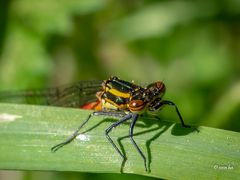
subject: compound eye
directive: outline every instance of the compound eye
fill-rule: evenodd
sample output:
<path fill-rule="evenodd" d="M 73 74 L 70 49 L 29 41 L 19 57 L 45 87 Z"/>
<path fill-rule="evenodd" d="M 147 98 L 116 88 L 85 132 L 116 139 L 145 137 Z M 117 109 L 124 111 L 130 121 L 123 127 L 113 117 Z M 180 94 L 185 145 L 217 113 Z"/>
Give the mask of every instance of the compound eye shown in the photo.
<path fill-rule="evenodd" d="M 129 110 L 132 112 L 137 112 L 135 113 L 142 111 L 144 109 L 145 105 L 144 101 L 142 100 L 132 100 L 131 102 L 130 100 L 129 106 Z"/>

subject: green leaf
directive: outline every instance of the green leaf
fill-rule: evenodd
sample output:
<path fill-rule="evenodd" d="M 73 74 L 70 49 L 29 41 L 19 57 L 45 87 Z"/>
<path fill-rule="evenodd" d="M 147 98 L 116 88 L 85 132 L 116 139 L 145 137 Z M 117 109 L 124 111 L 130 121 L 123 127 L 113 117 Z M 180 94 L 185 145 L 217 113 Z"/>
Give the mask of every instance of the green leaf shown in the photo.
<path fill-rule="evenodd" d="M 181 25 L 188 23 L 193 20 L 199 18 L 213 17 L 218 11 L 217 7 L 212 3 L 207 3 L 199 1 L 200 3 L 185 1 L 167 1 L 165 2 L 161 2 L 153 3 L 147 6 L 144 6 L 144 8 L 140 8 L 135 12 L 122 18 L 117 21 L 115 21 L 110 25 L 109 29 L 113 36 L 119 40 L 128 42 L 141 39 L 157 36 L 163 36 L 172 31 L 176 26 Z"/>
<path fill-rule="evenodd" d="M 65 34 L 70 32 L 73 30 L 72 17 L 75 15 L 83 15 L 93 13 L 100 10 L 106 6 L 107 2 L 106 0 L 83 0 L 79 1 L 71 0 L 63 0 L 59 1 L 55 0 L 50 1 L 44 0 L 40 1 L 22 0 L 13 2 L 11 11 L 12 11 L 15 18 L 22 20 L 21 23 L 27 27 L 29 27 L 40 34 L 45 35 L 48 33 L 56 33 Z"/>
<path fill-rule="evenodd" d="M 143 161 L 128 137 L 129 123 L 127 123 L 114 129 L 110 134 L 114 141 L 127 157 L 127 161 L 123 164 L 121 158 L 114 149 L 105 137 L 105 129 L 116 120 L 104 117 L 93 117 L 83 128 L 81 132 L 86 132 L 79 135 L 74 141 L 60 149 L 54 153 L 50 151 L 51 147 L 65 140 L 84 121 L 91 111 L 81 110 L 77 109 L 37 106 L 7 104 L 0 104 L 0 169 L 29 170 L 40 170 L 75 171 L 101 173 L 105 172 L 112 173 L 119 173 L 123 172 L 162 178 L 173 179 L 192 179 L 196 177 L 200 179 L 214 179 L 218 178 L 225 179 L 237 179 L 240 175 L 240 133 L 205 127 L 199 127 L 200 132 L 189 129 L 183 128 L 179 125 L 163 121 L 156 118 L 146 117 L 139 119 L 134 130 L 134 139 L 147 157 L 149 172 L 145 172 Z"/>

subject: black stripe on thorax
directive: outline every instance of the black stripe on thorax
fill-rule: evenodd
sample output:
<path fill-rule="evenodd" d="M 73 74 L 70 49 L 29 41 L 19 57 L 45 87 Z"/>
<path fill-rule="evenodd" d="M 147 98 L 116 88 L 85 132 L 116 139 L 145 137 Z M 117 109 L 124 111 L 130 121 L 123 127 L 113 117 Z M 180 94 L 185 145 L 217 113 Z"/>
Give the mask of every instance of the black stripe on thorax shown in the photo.
<path fill-rule="evenodd" d="M 129 98 L 125 98 L 117 96 L 116 96 L 113 94 L 109 92 L 104 92 L 104 95 L 103 93 L 102 98 L 106 100 L 107 102 L 108 98 L 111 102 L 112 101 L 118 105 L 125 104 L 129 102 Z"/>
<path fill-rule="evenodd" d="M 135 90 L 140 88 L 140 87 L 134 84 L 133 83 L 118 79 L 119 78 L 111 78 L 113 79 L 109 79 L 106 83 L 106 86 L 111 89 L 112 88 L 113 88 L 121 92 L 126 93 L 131 93 L 135 91 Z"/>

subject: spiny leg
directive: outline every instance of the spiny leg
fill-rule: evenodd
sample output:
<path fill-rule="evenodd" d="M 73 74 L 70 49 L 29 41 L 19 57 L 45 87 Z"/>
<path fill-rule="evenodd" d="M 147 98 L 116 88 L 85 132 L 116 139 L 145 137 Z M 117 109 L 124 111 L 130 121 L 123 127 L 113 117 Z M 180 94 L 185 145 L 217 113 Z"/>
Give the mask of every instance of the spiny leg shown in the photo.
<path fill-rule="evenodd" d="M 69 143 L 74 139 L 75 139 L 78 134 L 78 133 L 81 129 L 89 120 L 95 113 L 94 111 L 93 113 L 91 113 L 88 117 L 77 129 L 78 130 L 75 130 L 71 136 L 70 135 L 68 139 L 63 142 L 56 145 L 51 148 L 51 151 L 55 152 L 56 151 L 65 145 Z"/>
<path fill-rule="evenodd" d="M 77 131 L 76 129 L 70 137 L 69 135 L 69 138 L 63 142 L 56 145 L 51 148 L 51 151 L 55 152 L 56 151 L 65 145 L 69 143 L 73 140 L 75 139 L 78 134 L 78 133 L 81 129 L 89 120 L 93 116 L 99 116 L 103 115 L 117 117 L 123 117 L 123 113 L 111 112 L 100 111 L 96 111 L 96 112 L 91 113 L 88 117 L 77 129 Z"/>
<path fill-rule="evenodd" d="M 129 132 L 130 138 L 131 141 L 139 153 L 142 157 L 144 161 L 144 164 L 146 172 L 147 172 L 147 167 L 146 158 L 145 156 L 139 147 L 136 143 L 134 139 L 133 138 L 133 132 L 135 124 L 138 118 L 138 115 L 137 114 L 133 114 L 132 117 L 133 119 L 131 123 Z"/>
<path fill-rule="evenodd" d="M 156 110 L 165 105 L 169 105 L 175 107 L 175 109 L 177 113 L 183 127 L 187 128 L 191 128 L 191 126 L 185 124 L 181 115 L 176 105 L 171 101 L 165 100 L 160 101 L 155 107 L 154 105 L 155 110 Z"/>
<path fill-rule="evenodd" d="M 108 134 L 109 134 L 110 131 L 111 133 L 112 128 L 116 127 L 126 121 L 132 118 L 132 114 L 130 113 L 126 115 L 124 117 L 118 121 L 114 123 L 109 127 L 105 130 L 105 133 L 106 137 L 114 148 L 122 158 L 123 160 L 127 159 L 125 157 L 119 149 L 115 144 L 111 138 Z"/>

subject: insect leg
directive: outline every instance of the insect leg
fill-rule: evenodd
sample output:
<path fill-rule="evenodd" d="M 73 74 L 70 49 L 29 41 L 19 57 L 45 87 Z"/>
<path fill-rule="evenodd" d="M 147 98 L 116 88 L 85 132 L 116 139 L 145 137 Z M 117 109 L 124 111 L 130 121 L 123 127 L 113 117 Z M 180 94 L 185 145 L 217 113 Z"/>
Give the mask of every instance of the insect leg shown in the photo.
<path fill-rule="evenodd" d="M 126 116 L 126 113 L 122 112 L 108 111 L 97 111 L 93 113 L 95 114 L 93 115 L 97 116 L 101 116 L 102 114 L 102 116 L 115 117 L 120 118 Z"/>
<path fill-rule="evenodd" d="M 78 127 L 76 131 L 74 131 L 72 135 L 65 141 L 56 145 L 51 148 L 51 151 L 55 152 L 56 151 L 65 145 L 69 143 L 73 140 L 75 139 L 78 134 L 78 133 L 81 129 L 89 120 L 92 116 L 99 116 L 103 115 L 117 117 L 122 117 L 126 114 L 121 113 L 113 112 L 97 111 L 92 113 L 91 113 L 85 121 Z"/>
<path fill-rule="evenodd" d="M 81 129 L 89 120 L 92 116 L 99 116 L 103 115 L 117 117 L 122 117 L 126 114 L 125 113 L 109 112 L 101 111 L 98 111 L 91 113 L 88 117 L 77 129 L 77 131 L 76 129 L 70 137 L 69 135 L 69 138 L 63 142 L 56 145 L 51 148 L 51 151 L 54 152 L 56 151 L 65 145 L 69 143 L 73 140 L 75 139 L 78 134 L 78 133 Z"/>
<path fill-rule="evenodd" d="M 115 144 L 111 138 L 108 134 L 109 134 L 110 131 L 111 133 L 112 128 L 116 127 L 126 121 L 132 118 L 132 114 L 131 113 L 126 115 L 123 117 L 123 118 L 118 121 L 114 123 L 109 127 L 105 130 L 105 133 L 106 137 L 114 148 L 122 158 L 124 160 L 126 159 L 122 153 L 119 149 Z"/>
<path fill-rule="evenodd" d="M 133 118 L 132 116 L 133 119 L 131 123 L 129 132 L 130 138 L 131 141 L 143 159 L 144 161 L 145 170 L 147 171 L 146 157 L 145 156 L 139 147 L 136 143 L 134 139 L 133 138 L 133 130 L 136 122 L 138 118 L 138 115 L 137 114 L 133 114 Z"/>
<path fill-rule="evenodd" d="M 75 139 L 78 134 L 78 133 L 83 126 L 88 122 L 91 117 L 95 115 L 95 112 L 91 113 L 88 117 L 77 129 L 77 131 L 76 129 L 70 137 L 69 135 L 69 138 L 63 142 L 56 145 L 51 148 L 51 151 L 54 152 L 56 151 L 65 145 L 69 143 L 74 139 Z"/>
<path fill-rule="evenodd" d="M 171 101 L 166 100 L 162 100 L 162 102 L 161 100 L 157 107 L 154 107 L 157 109 L 161 107 L 162 106 L 167 105 L 175 107 L 175 109 L 181 122 L 182 126 L 187 128 L 191 128 L 191 126 L 185 124 L 181 115 L 176 105 Z"/>

